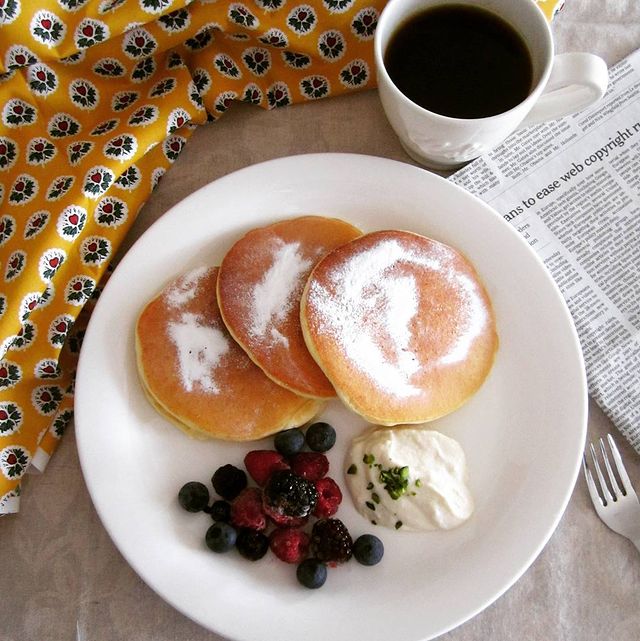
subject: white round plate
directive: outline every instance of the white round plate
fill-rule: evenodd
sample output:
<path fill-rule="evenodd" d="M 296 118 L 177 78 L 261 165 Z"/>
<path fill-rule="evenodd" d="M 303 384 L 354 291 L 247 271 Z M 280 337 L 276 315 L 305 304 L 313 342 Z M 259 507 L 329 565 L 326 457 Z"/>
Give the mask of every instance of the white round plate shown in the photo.
<path fill-rule="evenodd" d="M 76 393 L 76 425 L 79 454 L 87 486 L 104 525 L 123 555 L 149 586 L 180 611 L 212 631 L 240 641 L 354 641 L 415 641 L 434 637 L 462 623 L 494 601 L 522 575 L 551 536 L 567 504 L 577 476 L 586 433 L 587 395 L 581 351 L 570 316 L 559 292 L 541 262 L 518 233 L 487 205 L 440 177 L 409 165 L 380 158 L 342 154 L 319 154 L 278 159 L 235 172 L 200 189 L 163 216 L 134 245 L 113 274 L 96 307 L 82 347 Z M 205 548 L 204 535 L 212 520 L 205 514 L 189 514 L 179 507 L 176 496 L 182 484 L 192 479 L 207 483 L 217 466 L 229 462 L 240 466 L 247 450 L 270 447 L 270 440 L 249 444 L 192 441 L 151 409 L 138 382 L 134 352 L 134 326 L 141 307 L 175 276 L 200 264 L 218 264 L 229 246 L 248 229 L 308 213 L 342 217 L 366 231 L 389 228 L 411 230 L 451 244 L 469 257 L 483 279 L 494 304 L 501 344 L 495 365 L 483 387 L 465 406 L 431 426 L 460 441 L 467 455 L 476 512 L 464 526 L 450 532 L 410 533 L 376 527 L 355 511 L 347 494 L 338 514 L 354 536 L 373 531 L 385 542 L 385 559 L 373 568 L 353 562 L 331 570 L 324 588 L 310 591 L 297 584 L 294 567 L 277 560 L 271 553 L 258 562 L 248 562 L 235 553 L 216 555 Z M 330 455 L 331 473 L 344 488 L 344 456 L 352 437 L 365 428 L 366 424 L 335 401 L 321 416 L 335 425 L 340 436 Z"/>

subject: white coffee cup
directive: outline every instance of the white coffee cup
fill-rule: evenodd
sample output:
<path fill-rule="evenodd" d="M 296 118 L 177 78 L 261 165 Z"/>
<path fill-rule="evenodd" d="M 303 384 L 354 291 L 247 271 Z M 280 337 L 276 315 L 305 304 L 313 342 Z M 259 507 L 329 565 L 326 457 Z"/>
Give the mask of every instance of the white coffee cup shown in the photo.
<path fill-rule="evenodd" d="M 607 64 L 599 57 L 588 53 L 570 53 L 555 55 L 551 29 L 544 14 L 533 0 L 389 0 L 379 19 L 375 35 L 374 50 L 379 94 L 387 117 L 407 153 L 416 161 L 431 168 L 448 169 L 457 167 L 491 150 L 518 128 L 545 121 L 552 120 L 577 112 L 598 101 L 605 93 L 608 82 Z M 431 7 L 450 4 L 483 7 L 504 19 L 522 36 L 532 57 L 533 73 L 532 89 L 526 99 L 511 109 L 493 116 L 468 119 L 444 116 L 428 110 L 411 101 L 393 83 L 384 65 L 384 56 L 390 40 L 400 26 L 413 16 Z"/>

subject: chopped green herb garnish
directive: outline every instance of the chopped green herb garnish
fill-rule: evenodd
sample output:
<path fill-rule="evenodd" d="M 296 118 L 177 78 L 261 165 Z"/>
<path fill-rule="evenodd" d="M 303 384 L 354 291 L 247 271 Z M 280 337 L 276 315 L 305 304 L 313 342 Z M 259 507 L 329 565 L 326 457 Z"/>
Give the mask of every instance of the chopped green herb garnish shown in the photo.
<path fill-rule="evenodd" d="M 379 504 L 380 502 L 380 498 L 378 494 L 376 493 L 372 493 L 372 499 L 374 503 Z"/>
<path fill-rule="evenodd" d="M 374 484 L 371 482 L 369 482 L 366 488 L 368 490 L 370 490 L 374 488 Z"/>
<path fill-rule="evenodd" d="M 363 457 L 363 462 L 368 465 L 372 465 L 373 464 L 375 460 L 375 456 L 372 454 L 365 454 Z"/>
<path fill-rule="evenodd" d="M 352 463 L 347 470 L 347 474 L 353 475 L 357 473 L 357 466 L 353 463 Z"/>
<path fill-rule="evenodd" d="M 415 482 L 415 486 L 419 488 L 420 487 L 422 486 L 422 482 L 421 479 L 417 479 Z"/>
<path fill-rule="evenodd" d="M 395 524 L 395 528 L 396 530 L 401 528 L 403 524 L 402 521 L 397 521 Z"/>
<path fill-rule="evenodd" d="M 368 508 L 375 511 L 375 504 L 369 501 L 368 501 L 364 503 Z"/>
<path fill-rule="evenodd" d="M 389 494 L 392 499 L 396 500 L 406 492 L 408 487 L 409 469 L 407 465 L 403 467 L 396 467 L 385 470 L 381 469 L 379 477 L 380 482 L 383 483 L 385 489 Z"/>

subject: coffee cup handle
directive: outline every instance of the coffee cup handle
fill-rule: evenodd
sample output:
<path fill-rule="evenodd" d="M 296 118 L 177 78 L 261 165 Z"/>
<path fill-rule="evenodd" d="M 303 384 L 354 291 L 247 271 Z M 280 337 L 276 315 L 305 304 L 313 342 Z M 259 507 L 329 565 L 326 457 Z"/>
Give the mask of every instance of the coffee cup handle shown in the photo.
<path fill-rule="evenodd" d="M 559 54 L 555 56 L 550 76 L 543 92 L 518 128 L 522 128 L 531 125 L 559 118 L 580 111 L 598 101 L 606 91 L 608 83 L 608 75 L 607 66 L 603 59 L 593 54 L 578 52 Z"/>

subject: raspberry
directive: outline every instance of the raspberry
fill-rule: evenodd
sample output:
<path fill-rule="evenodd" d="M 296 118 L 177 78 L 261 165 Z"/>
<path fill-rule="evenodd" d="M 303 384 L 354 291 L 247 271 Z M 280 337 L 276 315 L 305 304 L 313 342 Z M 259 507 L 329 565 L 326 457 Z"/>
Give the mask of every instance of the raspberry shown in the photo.
<path fill-rule="evenodd" d="M 303 531 L 293 528 L 281 528 L 274 531 L 270 537 L 270 545 L 271 549 L 277 558 L 287 563 L 299 563 L 306 558 L 310 543 L 309 536 Z"/>
<path fill-rule="evenodd" d="M 263 509 L 277 524 L 296 525 L 301 524 L 313 511 L 317 502 L 317 493 L 314 484 L 288 470 L 278 470 L 272 474 L 263 492 Z"/>
<path fill-rule="evenodd" d="M 338 519 L 329 519 L 318 520 L 313 526 L 311 538 L 311 547 L 312 551 L 317 558 L 325 563 L 334 564 L 343 563 L 347 561 L 351 558 L 353 551 L 353 542 L 352 538 L 343 522 Z"/>
<path fill-rule="evenodd" d="M 300 452 L 291 458 L 291 468 L 294 473 L 310 481 L 316 481 L 324 477 L 328 473 L 329 467 L 329 461 L 323 454 L 315 452 Z"/>
<path fill-rule="evenodd" d="M 268 517 L 272 520 L 274 524 L 280 527 L 286 527 L 297 528 L 303 526 L 308 520 L 310 516 L 294 517 L 285 515 L 272 508 L 263 505 L 263 508 Z"/>
<path fill-rule="evenodd" d="M 342 499 L 342 494 L 340 488 L 334 480 L 328 477 L 325 477 L 315 482 L 315 486 L 318 493 L 318 500 L 313 513 L 317 518 L 327 518 L 333 516 L 337 511 Z"/>
<path fill-rule="evenodd" d="M 288 465 L 281 454 L 272 450 L 254 450 L 247 453 L 244 459 L 245 466 L 249 474 L 259 486 L 264 487 L 267 483 L 272 473 L 277 470 L 290 469 Z"/>
<path fill-rule="evenodd" d="M 231 523 L 238 528 L 250 528 L 257 531 L 265 529 L 267 524 L 266 517 L 262 507 L 262 492 L 258 488 L 250 487 L 244 489 L 236 498 L 231 505 Z"/>

